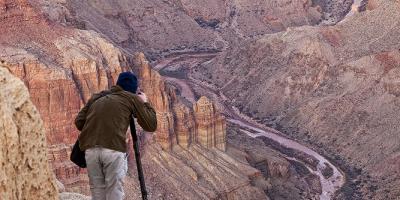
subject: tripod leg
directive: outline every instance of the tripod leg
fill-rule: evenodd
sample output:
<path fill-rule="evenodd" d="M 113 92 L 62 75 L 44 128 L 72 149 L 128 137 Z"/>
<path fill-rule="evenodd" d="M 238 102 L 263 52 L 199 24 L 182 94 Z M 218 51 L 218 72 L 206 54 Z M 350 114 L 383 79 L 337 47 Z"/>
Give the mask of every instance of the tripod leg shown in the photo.
<path fill-rule="evenodd" d="M 138 176 L 143 200 L 147 200 L 147 194 L 144 177 L 141 161 L 139 145 L 139 141 L 136 132 L 135 124 L 133 116 L 130 121 L 130 125 L 131 133 L 134 144 L 134 148 L 136 163 L 138 172 Z"/>
<path fill-rule="evenodd" d="M 143 200 L 147 200 L 147 193 L 145 183 L 143 171 L 141 161 L 139 149 L 139 144 L 137 140 L 135 143 L 135 154 L 137 167 L 139 180 L 140 184 L 141 191 Z"/>

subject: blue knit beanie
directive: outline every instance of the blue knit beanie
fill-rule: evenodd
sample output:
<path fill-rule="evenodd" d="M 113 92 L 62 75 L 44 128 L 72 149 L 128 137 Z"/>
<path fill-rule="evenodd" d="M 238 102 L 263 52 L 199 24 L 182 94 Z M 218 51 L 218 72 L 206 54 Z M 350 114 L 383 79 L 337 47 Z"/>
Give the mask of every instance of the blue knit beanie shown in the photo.
<path fill-rule="evenodd" d="M 126 91 L 128 91 L 135 94 L 137 90 L 138 86 L 138 83 L 137 78 L 133 73 L 129 72 L 123 72 L 121 73 L 120 73 L 117 81 L 117 85 L 118 85 L 124 89 Z"/>

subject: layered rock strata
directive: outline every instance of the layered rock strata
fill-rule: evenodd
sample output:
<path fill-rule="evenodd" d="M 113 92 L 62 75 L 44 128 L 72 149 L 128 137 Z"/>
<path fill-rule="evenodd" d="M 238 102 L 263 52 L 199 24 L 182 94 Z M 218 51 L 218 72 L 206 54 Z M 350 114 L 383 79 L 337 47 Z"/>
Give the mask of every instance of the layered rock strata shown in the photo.
<path fill-rule="evenodd" d="M 160 56 L 183 51 L 212 51 L 224 49 L 232 41 L 242 38 L 254 37 L 269 33 L 273 33 L 285 30 L 289 27 L 318 24 L 322 19 L 324 14 L 329 15 L 334 12 L 335 17 L 342 18 L 351 5 L 348 0 L 323 1 L 301 0 L 283 0 L 279 1 L 269 0 L 245 1 L 203 0 L 194 1 L 190 0 L 162 1 L 162 2 L 138 0 L 131 1 L 121 0 L 112 2 L 101 0 L 96 2 L 75 0 L 61 1 L 39 0 L 39 6 L 50 20 L 69 26 L 73 26 L 82 29 L 94 30 L 101 33 L 116 45 L 131 53 L 137 51 L 144 51 L 152 61 Z"/>
<path fill-rule="evenodd" d="M 192 134 L 195 133 L 195 122 L 193 118 L 193 114 L 191 110 L 186 106 L 181 104 L 176 104 L 178 105 L 174 105 L 174 112 L 176 117 L 175 124 L 175 129 L 177 140 L 177 144 L 184 148 L 188 148 L 191 143 L 194 139 L 195 136 Z"/>
<path fill-rule="evenodd" d="M 86 1 L 72 0 L 65 4 L 59 4 L 59 7 L 64 7 L 69 12 L 63 12 L 62 16 L 67 16 L 72 19 L 69 23 L 72 25 L 78 25 L 82 24 L 87 29 L 95 30 L 102 33 L 117 45 L 129 51 L 130 52 L 148 50 L 152 49 L 152 55 L 165 52 L 171 50 L 181 50 L 189 48 L 206 50 L 215 48 L 215 39 L 208 36 L 214 34 L 209 30 L 203 29 L 190 17 L 181 9 L 178 1 L 153 1 L 141 0 L 127 1 L 125 0 L 110 2 L 106 0 L 95 1 Z M 180 37 L 175 36 L 180 35 Z"/>
<path fill-rule="evenodd" d="M 156 141 L 160 143 L 164 149 L 170 150 L 172 146 L 176 145 L 176 136 L 174 130 L 174 116 L 172 111 L 172 105 L 177 102 L 177 98 L 172 88 L 168 87 L 157 72 L 151 69 L 151 68 L 143 53 L 137 54 L 135 59 L 137 63 L 135 63 L 138 68 L 141 79 L 140 86 L 140 90 L 144 91 L 148 97 L 149 101 L 157 112 L 157 129 L 155 133 L 156 137 L 155 136 Z"/>
<path fill-rule="evenodd" d="M 225 118 L 217 112 L 214 105 L 207 97 L 203 96 L 193 106 L 195 120 L 196 124 L 196 128 L 195 137 L 197 142 L 208 148 L 215 147 L 222 150 L 226 150 L 226 125 Z"/>
<path fill-rule="evenodd" d="M 0 199 L 54 199 L 58 199 L 58 194 L 55 182 L 55 178 L 47 161 L 46 143 L 45 132 L 43 125 L 38 112 L 33 104 L 30 100 L 28 91 L 22 81 L 12 75 L 7 68 L 0 64 L 0 159 Z"/>
<path fill-rule="evenodd" d="M 158 125 L 155 135 L 156 141 L 160 143 L 164 149 L 171 150 L 176 143 L 186 148 L 193 143 L 198 143 L 208 148 L 215 148 L 225 151 L 226 139 L 226 130 L 225 119 L 216 109 L 212 102 L 205 97 L 201 97 L 198 102 L 194 104 L 192 109 L 185 105 L 184 100 L 178 98 L 175 93 L 172 87 L 165 84 L 158 72 L 152 70 L 143 53 L 136 54 L 136 64 L 140 71 L 141 83 L 141 88 L 149 96 L 149 100 L 155 108 L 157 113 Z"/>

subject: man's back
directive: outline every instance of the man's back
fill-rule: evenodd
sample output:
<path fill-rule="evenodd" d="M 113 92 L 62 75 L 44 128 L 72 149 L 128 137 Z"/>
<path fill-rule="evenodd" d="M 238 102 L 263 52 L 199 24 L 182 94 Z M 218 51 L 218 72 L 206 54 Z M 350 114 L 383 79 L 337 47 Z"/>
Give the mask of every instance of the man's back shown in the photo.
<path fill-rule="evenodd" d="M 95 100 L 91 98 L 91 104 L 85 113 L 85 121 L 79 138 L 81 150 L 85 150 L 93 147 L 98 146 L 122 152 L 126 152 L 126 132 L 129 125 L 131 114 L 137 115 L 139 124 L 147 131 L 154 131 L 157 125 L 156 121 L 155 112 L 148 103 L 144 103 L 135 95 L 122 89 L 118 86 L 113 86 L 110 91 L 104 91 L 102 97 L 94 95 Z"/>

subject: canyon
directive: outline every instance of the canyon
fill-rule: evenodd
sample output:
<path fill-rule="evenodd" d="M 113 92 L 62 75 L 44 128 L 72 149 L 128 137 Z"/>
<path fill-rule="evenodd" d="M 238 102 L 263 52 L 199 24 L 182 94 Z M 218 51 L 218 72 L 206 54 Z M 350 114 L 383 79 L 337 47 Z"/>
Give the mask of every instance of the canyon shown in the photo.
<path fill-rule="evenodd" d="M 1 68 L 20 78 L 28 89 L 32 103 L 36 106 L 43 122 L 47 152 L 40 152 L 39 158 L 48 160 L 51 170 L 46 168 L 43 173 L 52 172 L 65 187 L 63 196 L 80 196 L 64 192 L 73 192 L 89 195 L 89 186 L 86 171 L 72 164 L 68 158 L 73 144 L 79 133 L 73 125 L 73 119 L 92 94 L 108 88 L 114 84 L 119 73 L 123 71 L 132 71 L 139 76 L 141 89 L 146 93 L 157 112 L 158 125 L 156 133 L 146 133 L 139 129 L 144 172 L 151 199 L 393 199 L 399 196 L 399 141 L 397 129 L 399 45 L 399 2 L 394 0 L 374 0 L 362 1 L 340 0 L 331 1 L 319 0 L 248 1 L 244 0 L 211 1 L 173 0 L 169 1 L 117 0 L 113 1 L 41 0 L 0 0 L 0 56 Z M 129 174 L 126 185 L 127 199 L 140 199 L 133 154 L 129 154 Z M 45 186 L 54 192 L 54 183 Z M 40 119 L 37 113 L 33 119 Z"/>
<path fill-rule="evenodd" d="M 224 115 L 228 117 L 228 122 L 235 126 L 240 127 L 239 131 L 244 133 L 253 138 L 258 138 L 258 137 L 268 145 L 268 142 L 273 142 L 273 144 L 278 144 L 278 146 L 270 145 L 274 148 L 284 153 L 286 159 L 300 162 L 307 167 L 308 170 L 315 175 L 319 176 L 321 194 L 319 199 L 331 199 L 336 190 L 343 186 L 345 179 L 343 173 L 321 155 L 306 147 L 289 139 L 284 138 L 280 132 L 268 127 L 265 127 L 244 115 L 236 108 L 226 103 L 219 101 L 222 100 L 227 100 L 224 94 L 219 91 L 218 93 L 206 84 L 190 77 L 188 82 L 184 79 L 166 79 L 172 83 L 177 83 L 178 86 L 181 86 L 182 96 L 187 97 L 195 96 L 194 91 L 201 94 L 202 93 L 201 88 L 207 88 L 207 95 L 215 97 L 212 99 L 217 102 L 224 114 Z M 163 61 L 162 64 L 156 65 L 156 69 L 161 71 L 165 70 L 164 74 L 167 77 L 174 75 L 176 71 L 182 71 L 182 67 L 186 65 L 179 62 L 187 62 L 187 60 L 182 60 L 186 55 L 180 55 L 178 59 L 170 59 L 168 63 Z M 190 63 L 196 63 L 196 59 L 199 64 L 190 66 L 193 68 L 209 60 L 203 60 L 203 55 L 196 55 L 192 54 L 187 58 L 194 61 Z M 327 176 L 324 174 L 327 169 L 333 172 Z M 191 88 L 187 91 L 183 91 L 188 88 Z M 208 57 L 211 54 L 207 54 Z M 187 87 L 183 87 L 184 84 Z"/>

